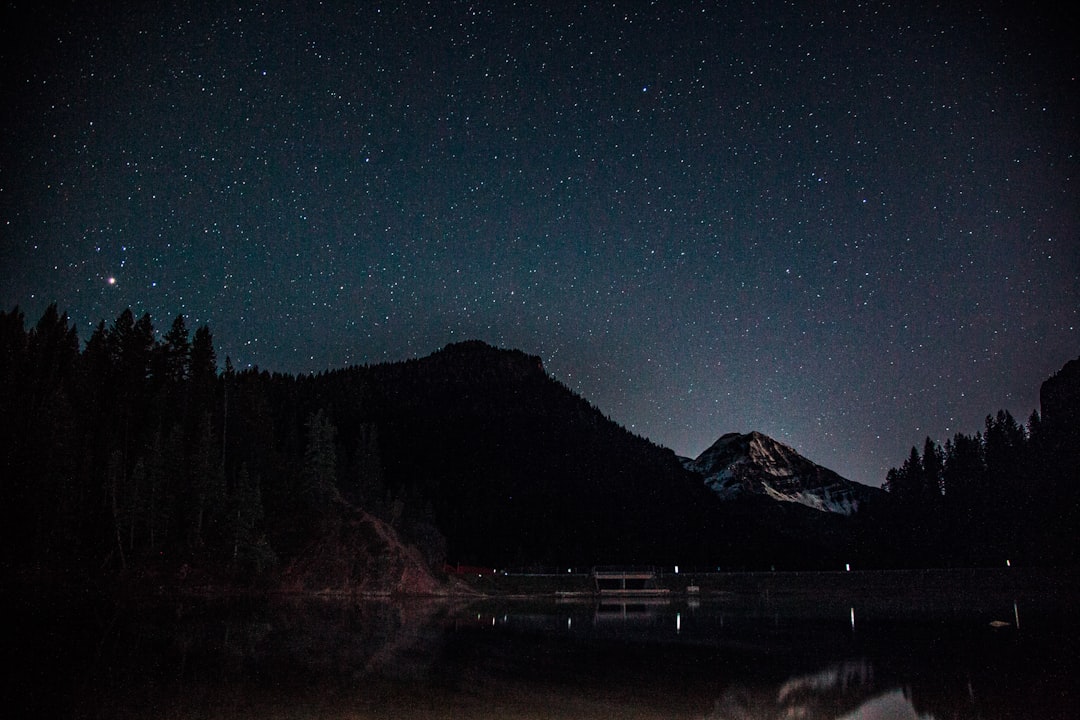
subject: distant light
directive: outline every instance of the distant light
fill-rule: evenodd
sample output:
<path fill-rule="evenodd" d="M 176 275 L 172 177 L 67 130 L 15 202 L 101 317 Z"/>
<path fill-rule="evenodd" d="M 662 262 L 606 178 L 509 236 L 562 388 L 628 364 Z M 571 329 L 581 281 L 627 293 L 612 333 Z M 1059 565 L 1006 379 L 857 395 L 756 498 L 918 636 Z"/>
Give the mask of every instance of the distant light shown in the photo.
<path fill-rule="evenodd" d="M 846 563 L 845 566 L 845 571 L 850 572 L 850 563 Z"/>
<path fill-rule="evenodd" d="M 674 567 L 674 573 L 677 574 L 679 573 L 679 567 L 680 566 L 676 565 Z"/>
<path fill-rule="evenodd" d="M 1006 565 L 1007 567 L 1011 567 L 1011 562 L 1008 558 L 1006 561 Z"/>
<path fill-rule="evenodd" d="M 682 631 L 681 630 L 681 613 L 677 612 L 676 617 L 676 629 L 677 633 Z"/>
<path fill-rule="evenodd" d="M 107 283 L 110 285 L 115 285 L 117 281 L 115 277 L 109 276 L 111 277 L 107 278 Z"/>

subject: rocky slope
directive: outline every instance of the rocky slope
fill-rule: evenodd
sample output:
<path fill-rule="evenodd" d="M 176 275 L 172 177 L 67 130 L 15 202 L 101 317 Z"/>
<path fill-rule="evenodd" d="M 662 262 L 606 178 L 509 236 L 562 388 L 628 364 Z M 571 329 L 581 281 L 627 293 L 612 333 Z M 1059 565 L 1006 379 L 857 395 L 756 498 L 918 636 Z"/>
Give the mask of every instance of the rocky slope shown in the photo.
<path fill-rule="evenodd" d="M 857 511 L 860 504 L 881 491 L 846 479 L 834 472 L 810 461 L 791 448 L 755 430 L 746 434 L 726 433 L 695 459 L 684 459 L 684 466 L 701 477 L 720 499 L 729 500 L 749 495 L 760 495 L 777 501 L 797 503 L 820 511 L 849 515 Z"/>
<path fill-rule="evenodd" d="M 447 585 L 437 580 L 418 550 L 403 543 L 394 529 L 383 521 L 361 510 L 346 507 L 342 509 L 340 519 L 326 525 L 313 541 L 292 560 L 282 574 L 282 588 L 296 592 L 313 592 L 325 594 L 388 594 L 429 595 L 446 593 Z"/>

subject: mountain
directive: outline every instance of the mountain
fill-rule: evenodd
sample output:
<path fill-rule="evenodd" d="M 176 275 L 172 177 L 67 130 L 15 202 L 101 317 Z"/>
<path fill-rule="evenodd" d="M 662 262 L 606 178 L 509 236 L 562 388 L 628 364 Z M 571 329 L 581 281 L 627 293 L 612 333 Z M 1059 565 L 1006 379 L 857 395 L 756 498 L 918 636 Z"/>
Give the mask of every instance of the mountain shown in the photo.
<path fill-rule="evenodd" d="M 1062 425 L 1080 426 L 1080 357 L 1066 363 L 1059 371 L 1042 383 L 1040 390 L 1040 403 L 1042 411 L 1042 419 L 1046 422 Z"/>
<path fill-rule="evenodd" d="M 355 437 L 358 424 L 377 428 L 379 461 L 390 494 L 430 504 L 432 521 L 445 536 L 448 561 L 497 567 L 531 564 L 632 564 L 722 566 L 731 568 L 836 567 L 855 558 L 853 546 L 876 547 L 841 513 L 824 513 L 798 503 L 780 503 L 756 494 L 724 502 L 675 453 L 621 427 L 584 399 L 547 374 L 539 357 L 471 341 L 450 345 L 424 358 L 342 371 L 315 380 L 342 437 Z M 828 496 L 838 505 L 843 502 L 842 482 Z M 849 511 L 863 495 L 852 490 Z M 820 468 L 816 476 L 827 479 L 829 471 Z"/>
<path fill-rule="evenodd" d="M 710 561 L 722 530 L 710 515 L 719 504 L 693 474 L 685 470 L 674 453 L 620 427 L 581 397 L 546 373 L 539 357 L 471 341 L 450 345 L 424 358 L 344 370 L 313 379 L 314 390 L 339 432 L 339 477 L 357 476 L 349 457 L 362 427 L 372 428 L 377 437 L 377 460 L 388 492 L 413 507 L 429 505 L 431 519 L 445 537 L 448 560 L 476 565 L 515 566 L 536 563 L 604 564 L 617 563 L 668 564 L 684 556 L 683 563 Z"/>
<path fill-rule="evenodd" d="M 704 479 L 705 484 L 721 499 L 729 500 L 750 495 L 761 495 L 777 501 L 796 503 L 824 512 L 852 515 L 862 504 L 883 491 L 844 478 L 832 471 L 810 461 L 791 448 L 757 431 L 745 434 L 729 433 L 722 436 L 695 459 L 683 458 L 684 466 Z"/>
<path fill-rule="evenodd" d="M 973 558 L 979 563 L 1026 557 L 1038 562 L 1076 562 L 1077 499 L 1079 362 L 1071 362 L 1043 386 L 1043 417 L 1020 429 L 1003 410 L 976 438 L 954 438 L 944 458 L 953 489 L 904 507 L 895 495 L 849 482 L 760 433 L 725 435 L 695 460 L 681 460 L 670 450 L 626 430 L 546 372 L 539 357 L 474 341 L 452 344 L 424 358 L 297 376 L 250 369 L 218 372 L 210 329 L 201 326 L 191 342 L 181 315 L 160 341 L 149 318 L 125 310 L 110 328 L 101 322 L 82 348 L 69 320 L 52 305 L 29 331 L 19 310 L 0 314 L 0 507 L 10 509 L 0 527 L 0 567 L 62 583 L 66 577 L 141 577 L 153 582 L 195 578 L 294 588 L 413 592 L 430 587 L 443 563 L 498 567 L 630 564 L 738 569 L 866 567 Z M 963 546 L 967 555 L 942 551 Z"/>
<path fill-rule="evenodd" d="M 355 437 L 357 425 L 377 427 L 379 463 L 389 492 L 415 506 L 417 501 L 430 505 L 432 521 L 445 537 L 448 561 L 496 567 L 562 563 L 586 566 L 594 564 L 721 565 L 733 568 L 790 567 L 837 567 L 841 557 L 852 559 L 849 517 L 753 495 L 725 503 L 671 451 L 623 428 L 547 373 L 539 357 L 473 341 L 451 344 L 425 358 L 346 370 L 316 379 L 328 413 L 340 430 L 339 438 Z M 340 477 L 355 472 L 341 467 Z"/>

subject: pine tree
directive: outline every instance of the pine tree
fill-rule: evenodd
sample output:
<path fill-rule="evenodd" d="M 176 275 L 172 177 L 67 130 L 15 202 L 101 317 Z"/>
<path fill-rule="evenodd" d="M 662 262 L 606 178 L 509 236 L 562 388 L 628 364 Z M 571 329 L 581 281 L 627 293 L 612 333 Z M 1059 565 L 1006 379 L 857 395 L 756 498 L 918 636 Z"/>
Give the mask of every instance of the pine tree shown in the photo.
<path fill-rule="evenodd" d="M 896 500 L 900 504 L 906 507 L 910 507 L 917 504 L 923 494 L 923 465 L 917 448 L 912 446 L 909 456 L 900 468 L 891 469 L 887 475 L 884 487 Z"/>
<path fill-rule="evenodd" d="M 14 507 L 35 523 L 34 533 L 23 538 L 31 540 L 33 552 L 42 556 L 61 550 L 67 556 L 71 549 L 62 539 L 66 534 L 60 523 L 62 509 L 70 507 L 70 497 L 76 490 L 74 479 L 78 462 L 76 435 L 77 420 L 70 396 L 78 353 L 78 341 L 75 328 L 70 326 L 67 315 L 59 313 L 55 304 L 49 306 L 27 337 L 26 371 L 24 375 L 26 398 L 22 405 L 22 438 L 18 441 L 20 457 L 16 480 L 24 482 L 22 502 Z"/>
<path fill-rule="evenodd" d="M 217 540 L 226 492 L 223 470 L 219 462 L 220 454 L 213 428 L 212 416 L 206 412 L 198 426 L 197 435 L 189 457 L 189 476 L 192 493 L 191 504 L 192 509 L 189 519 L 189 549 L 202 550 L 207 543 Z"/>
<path fill-rule="evenodd" d="M 24 315 L 17 306 L 9 313 L 0 311 L 0 436 L 5 440 L 0 445 L 0 497 L 5 497 L 16 471 L 15 464 L 19 445 L 20 421 L 26 386 L 27 338 Z"/>
<path fill-rule="evenodd" d="M 163 380 L 167 383 L 177 385 L 188 379 L 191 351 L 191 343 L 189 339 L 189 335 L 183 315 L 177 315 L 170 329 L 164 336 L 161 348 Z"/>
<path fill-rule="evenodd" d="M 306 425 L 306 445 L 301 486 L 302 497 L 308 508 L 318 513 L 326 511 L 341 500 L 337 485 L 336 437 L 337 429 L 321 409 L 308 417 Z"/>
<path fill-rule="evenodd" d="M 246 463 L 240 467 L 231 497 L 232 549 L 230 564 L 234 573 L 243 576 L 259 576 L 276 562 L 276 558 L 263 530 L 264 516 L 260 483 L 257 477 L 251 477 Z"/>
<path fill-rule="evenodd" d="M 922 495 L 927 502 L 936 502 L 942 493 L 943 485 L 943 451 L 928 435 L 924 443 L 924 450 L 922 456 Z"/>
<path fill-rule="evenodd" d="M 213 337 L 207 325 L 198 328 L 195 333 L 190 352 L 190 377 L 195 386 L 204 386 L 213 383 L 217 376 L 216 355 L 213 344 Z"/>

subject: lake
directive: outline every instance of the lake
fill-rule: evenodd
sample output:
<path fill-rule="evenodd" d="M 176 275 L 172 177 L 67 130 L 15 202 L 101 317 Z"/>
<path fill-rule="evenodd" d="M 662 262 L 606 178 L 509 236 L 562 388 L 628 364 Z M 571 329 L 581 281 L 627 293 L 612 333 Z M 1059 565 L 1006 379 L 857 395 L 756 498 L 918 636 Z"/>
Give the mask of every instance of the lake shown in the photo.
<path fill-rule="evenodd" d="M 772 574 L 712 577 L 699 595 L 676 592 L 667 597 L 618 600 L 537 597 L 376 601 L 288 598 L 213 600 L 18 602 L 9 618 L 15 670 L 9 676 L 7 717 L 138 718 L 404 718 L 635 718 L 892 720 L 902 718 L 1074 718 L 1080 703 L 1080 650 L 1074 577 L 1059 580 L 1053 573 L 1003 576 L 996 574 L 845 574 Z"/>

